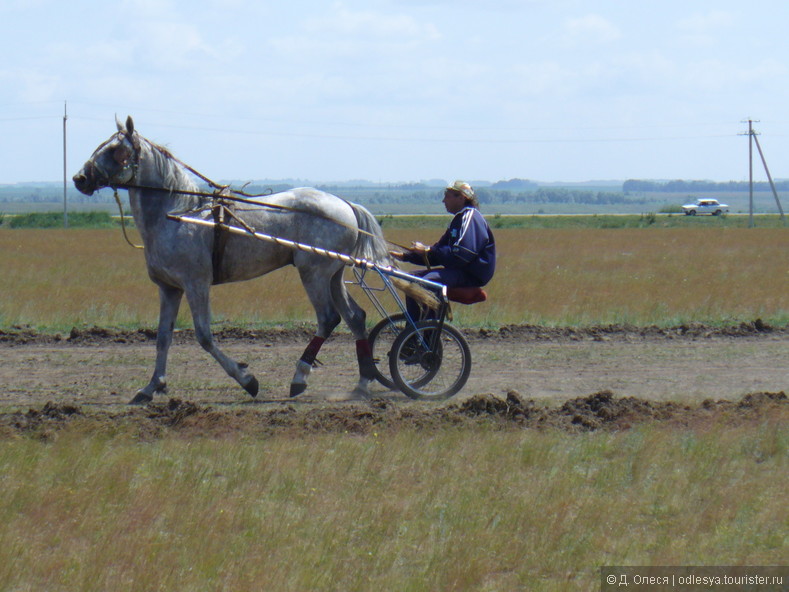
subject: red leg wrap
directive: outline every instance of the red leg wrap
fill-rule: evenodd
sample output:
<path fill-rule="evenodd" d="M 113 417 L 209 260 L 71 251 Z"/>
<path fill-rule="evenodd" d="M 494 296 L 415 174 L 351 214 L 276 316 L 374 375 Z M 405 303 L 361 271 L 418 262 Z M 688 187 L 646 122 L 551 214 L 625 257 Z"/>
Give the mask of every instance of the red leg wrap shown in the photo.
<path fill-rule="evenodd" d="M 311 341 L 305 349 L 301 357 L 301 360 L 310 365 L 314 364 L 317 355 L 325 341 L 325 338 L 314 336 Z"/>
<path fill-rule="evenodd" d="M 370 379 L 375 379 L 375 368 L 372 357 L 372 351 L 368 339 L 361 339 L 356 341 L 356 349 L 360 370 L 360 375 L 365 378 Z"/>

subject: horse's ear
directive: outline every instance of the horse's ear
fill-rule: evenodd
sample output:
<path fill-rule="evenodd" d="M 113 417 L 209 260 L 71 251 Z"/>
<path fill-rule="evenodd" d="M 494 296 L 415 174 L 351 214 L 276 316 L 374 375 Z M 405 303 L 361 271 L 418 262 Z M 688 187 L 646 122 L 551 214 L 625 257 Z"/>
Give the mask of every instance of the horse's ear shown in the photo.
<path fill-rule="evenodd" d="M 125 133 L 131 142 L 135 149 L 140 150 L 140 138 L 139 134 L 135 133 L 134 124 L 132 117 L 128 115 L 126 123 L 126 129 Z"/>
<path fill-rule="evenodd" d="M 116 126 L 119 132 L 123 132 L 125 131 L 123 125 L 118 118 L 117 113 L 115 116 Z"/>

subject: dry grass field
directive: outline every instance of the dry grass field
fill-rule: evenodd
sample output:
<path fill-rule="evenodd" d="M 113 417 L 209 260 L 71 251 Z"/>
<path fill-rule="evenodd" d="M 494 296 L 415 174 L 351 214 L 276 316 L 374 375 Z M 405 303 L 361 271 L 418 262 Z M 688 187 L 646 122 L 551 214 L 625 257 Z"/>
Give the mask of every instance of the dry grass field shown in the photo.
<path fill-rule="evenodd" d="M 119 342 L 108 347 L 65 342 L 53 345 L 0 343 L 7 379 L 0 387 L 11 398 L 19 384 L 59 400 L 0 412 L 0 590 L 19 591 L 308 591 L 599 591 L 601 567 L 608 565 L 785 565 L 789 538 L 786 492 L 789 488 L 789 426 L 785 393 L 760 393 L 741 401 L 661 402 L 593 395 L 575 402 L 567 412 L 524 401 L 524 408 L 490 395 L 475 397 L 477 408 L 379 398 L 370 402 L 329 403 L 303 399 L 218 403 L 229 386 L 208 384 L 199 373 L 182 380 L 180 398 L 128 410 L 109 389 L 130 390 L 152 369 L 153 344 L 143 354 Z M 695 322 L 725 325 L 758 319 L 782 328 L 789 320 L 789 232 L 785 229 L 501 229 L 496 232 L 501 262 L 488 302 L 456 310 L 456 324 L 484 328 L 526 323 L 561 327 L 616 324 L 672 326 Z M 158 313 L 156 289 L 147 277 L 142 253 L 127 247 L 117 230 L 0 230 L 0 330 L 23 324 L 45 331 L 69 331 L 71 327 L 155 327 Z M 310 325 L 314 318 L 293 269 L 282 270 L 260 280 L 215 288 L 213 306 L 217 325 L 256 327 Z M 574 358 L 556 354 L 576 343 L 569 339 L 550 343 L 556 373 L 571 372 Z M 654 379 L 668 361 L 633 358 L 639 381 Z M 437 237 L 441 230 L 387 230 L 388 237 L 400 243 Z M 610 343 L 583 338 L 595 356 L 606 356 Z M 209 404 L 190 401 L 190 384 L 208 391 Z M 36 372 L 55 373 L 62 355 L 72 361 L 57 381 Z M 80 408 L 79 391 L 95 392 L 100 404 Z M 771 345 L 787 343 L 784 330 L 766 337 Z M 503 359 L 507 348 L 528 349 L 514 337 L 502 345 Z M 713 347 L 727 341 L 690 337 Z M 767 342 L 756 336 L 747 346 L 757 349 Z M 650 353 L 670 342 L 648 341 Z M 191 326 L 186 305 L 179 324 Z M 543 416 L 562 418 L 558 424 L 541 422 Z M 122 369 L 135 378 L 119 384 Z M 650 412 L 636 422 L 629 412 Z"/>
<path fill-rule="evenodd" d="M 693 322 L 724 323 L 758 319 L 781 325 L 789 321 L 789 233 L 784 229 L 500 229 L 496 231 L 500 265 L 489 287 L 490 301 L 460 310 L 458 322 L 478 326 L 513 324 L 576 325 L 621 323 L 666 325 Z M 61 329 L 73 326 L 155 326 L 158 313 L 157 291 L 146 275 L 143 252 L 129 248 L 117 230 L 7 230 L 0 232 L 0 274 L 3 279 L 0 291 L 0 326 L 25 325 Z M 216 322 L 232 325 L 263 326 L 275 324 L 313 322 L 314 315 L 292 267 L 249 282 L 215 287 L 212 305 Z M 414 239 L 430 241 L 438 237 L 441 230 L 387 230 L 387 238 L 403 245 Z M 183 307 L 180 324 L 189 326 L 188 307 Z"/>
<path fill-rule="evenodd" d="M 557 591 L 598 591 L 600 565 L 780 565 L 785 559 L 787 528 L 785 502 L 788 442 L 786 425 L 739 428 L 715 427 L 697 432 L 648 427 L 620 433 L 575 434 L 487 429 L 402 430 L 357 436 L 336 434 L 258 439 L 165 439 L 142 443 L 123 434 L 85 436 L 77 424 L 50 444 L 22 439 L 3 443 L 0 453 L 3 493 L 0 505 L 0 588 L 4 590 L 95 591 L 111 590 L 260 591 Z"/>

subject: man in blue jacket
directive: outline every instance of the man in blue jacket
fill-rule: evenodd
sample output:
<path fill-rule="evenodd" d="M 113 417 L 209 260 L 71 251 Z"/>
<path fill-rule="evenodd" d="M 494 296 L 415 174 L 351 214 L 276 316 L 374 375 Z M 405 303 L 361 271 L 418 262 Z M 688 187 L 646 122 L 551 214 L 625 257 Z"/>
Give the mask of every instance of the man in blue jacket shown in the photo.
<path fill-rule="evenodd" d="M 496 260 L 495 240 L 489 226 L 479 210 L 479 204 L 473 189 L 468 183 L 459 180 L 445 189 L 443 202 L 447 211 L 454 216 L 443 236 L 431 247 L 415 241 L 406 253 L 391 252 L 395 258 L 418 265 L 425 265 L 428 269 L 417 274 L 429 280 L 443 284 L 449 287 L 481 287 L 486 285 L 494 275 Z M 408 305 L 409 313 L 419 316 L 416 304 L 409 299 Z"/>

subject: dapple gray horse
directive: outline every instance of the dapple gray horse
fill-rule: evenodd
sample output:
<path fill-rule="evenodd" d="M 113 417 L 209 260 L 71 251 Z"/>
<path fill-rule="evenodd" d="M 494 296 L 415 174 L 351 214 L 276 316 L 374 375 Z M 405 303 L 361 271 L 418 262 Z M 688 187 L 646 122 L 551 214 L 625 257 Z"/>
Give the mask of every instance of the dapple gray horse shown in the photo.
<path fill-rule="evenodd" d="M 136 226 L 142 237 L 149 278 L 159 287 L 160 307 L 154 374 L 149 382 L 129 403 L 142 404 L 150 402 L 155 394 L 166 392 L 166 363 L 178 311 L 184 293 L 192 312 L 196 339 L 253 398 L 258 394 L 258 381 L 245 364 L 236 362 L 217 347 L 212 336 L 209 291 L 212 284 L 252 279 L 287 265 L 294 265 L 317 315 L 317 331 L 298 362 L 291 384 L 291 397 L 306 390 L 307 379 L 319 349 L 342 318 L 355 336 L 360 375 L 354 394 L 361 397 L 369 394 L 369 383 L 375 375 L 365 324 L 365 313 L 347 293 L 343 279 L 344 263 L 317 255 L 230 233 L 217 234 L 213 229 L 168 219 L 167 213 L 189 211 L 201 212 L 195 216 L 210 219 L 211 197 L 189 195 L 178 191 L 200 193 L 187 168 L 164 148 L 147 140 L 136 131 L 130 116 L 124 125 L 116 120 L 118 131 L 98 147 L 73 180 L 77 189 L 88 196 L 102 187 L 129 186 L 129 199 Z M 380 227 L 367 209 L 313 188 L 298 188 L 265 197 L 265 205 L 244 205 L 235 207 L 239 218 L 259 232 L 368 260 L 383 265 L 392 265 Z M 222 245 L 219 262 L 216 250 L 220 241 Z"/>

